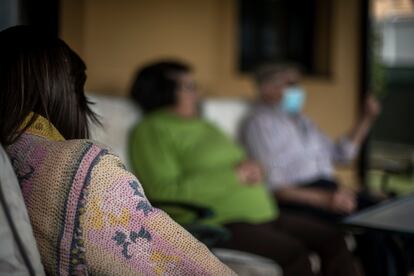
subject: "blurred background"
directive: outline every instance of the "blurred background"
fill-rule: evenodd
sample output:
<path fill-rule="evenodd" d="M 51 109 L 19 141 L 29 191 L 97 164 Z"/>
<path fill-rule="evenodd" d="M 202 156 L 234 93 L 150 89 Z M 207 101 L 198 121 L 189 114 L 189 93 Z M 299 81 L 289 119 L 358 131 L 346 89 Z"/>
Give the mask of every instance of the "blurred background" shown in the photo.
<path fill-rule="evenodd" d="M 87 91 L 97 103 L 96 108 L 103 116 L 105 128 L 103 132 L 96 131 L 96 138 L 113 146 L 121 156 L 125 156 L 125 144 L 128 126 L 139 116 L 126 98 L 135 70 L 147 62 L 162 58 L 179 58 L 193 65 L 205 103 L 202 114 L 223 128 L 236 139 L 237 122 L 250 102 L 254 99 L 255 90 L 250 71 L 260 62 L 271 60 L 286 60 L 298 62 L 305 71 L 304 84 L 309 93 L 305 111 L 330 137 L 337 137 L 352 126 L 359 115 L 361 104 L 369 90 L 381 99 L 383 111 L 358 161 L 350 166 L 338 168 L 338 177 L 345 183 L 351 185 L 359 183 L 391 193 L 402 194 L 414 191 L 414 128 L 414 2 L 410 0 L 199 0 L 55 0 L 40 1 L 20 0 L 0 0 L 0 29 L 17 24 L 35 24 L 63 38 L 85 61 L 88 67 Z"/>

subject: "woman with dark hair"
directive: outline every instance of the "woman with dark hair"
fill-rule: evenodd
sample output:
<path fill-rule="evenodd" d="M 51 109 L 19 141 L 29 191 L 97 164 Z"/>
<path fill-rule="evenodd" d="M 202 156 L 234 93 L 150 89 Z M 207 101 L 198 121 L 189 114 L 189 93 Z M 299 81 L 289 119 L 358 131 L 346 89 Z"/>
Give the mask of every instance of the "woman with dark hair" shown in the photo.
<path fill-rule="evenodd" d="M 231 239 L 218 246 L 255 253 L 275 260 L 282 267 L 284 275 L 315 275 L 309 256 L 310 252 L 317 252 L 321 258 L 323 275 L 358 275 L 350 253 L 340 232 L 322 222 L 288 214 L 279 214 L 275 203 L 262 183 L 262 172 L 258 164 L 248 159 L 242 149 L 212 125 L 198 118 L 197 111 L 198 97 L 190 67 L 183 63 L 172 61 L 164 61 L 150 64 L 139 71 L 132 87 L 131 96 L 144 112 L 144 119 L 133 128 L 130 139 L 130 156 L 133 168 L 140 178 L 149 198 L 158 202 L 175 202 L 202 206 L 210 209 L 215 213 L 203 223 L 225 227 L 231 234 Z M 177 221 L 182 224 L 192 223 L 192 212 L 170 208 L 165 210 Z"/>
<path fill-rule="evenodd" d="M 138 275 L 168 274 L 173 275 L 226 275 L 234 273 L 221 263 L 198 241 L 161 211 L 151 206 L 138 180 L 126 170 L 121 161 L 105 147 L 88 140 L 88 121 L 97 121 L 96 115 L 91 111 L 84 93 L 85 73 L 85 64 L 61 39 L 47 36 L 27 26 L 18 26 L 0 32 L 0 141 L 7 149 L 20 184 L 44 267 L 48 275 Z"/>

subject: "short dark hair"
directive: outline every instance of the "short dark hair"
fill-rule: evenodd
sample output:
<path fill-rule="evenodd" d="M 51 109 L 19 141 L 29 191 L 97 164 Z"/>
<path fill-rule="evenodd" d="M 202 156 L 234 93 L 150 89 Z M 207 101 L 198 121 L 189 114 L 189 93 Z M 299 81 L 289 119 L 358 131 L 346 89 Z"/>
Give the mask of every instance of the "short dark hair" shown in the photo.
<path fill-rule="evenodd" d="M 130 92 L 130 96 L 138 106 L 142 109 L 145 114 L 159 109 L 165 107 L 174 105 L 176 102 L 176 93 L 179 85 L 176 74 L 187 73 L 191 71 L 190 66 L 182 62 L 169 60 L 150 63 L 139 70 L 132 85 Z"/>
<path fill-rule="evenodd" d="M 97 116 L 92 111 L 88 105 L 89 103 L 84 93 L 84 86 L 86 79 L 86 66 L 82 60 L 67 44 L 57 37 L 47 35 L 31 26 L 15 26 L 0 32 L 0 143 L 7 145 L 13 143 L 34 121 L 38 115 L 44 116 L 55 126 L 65 139 L 76 139 L 89 138 L 89 120 L 98 122 Z M 20 129 L 24 121 L 31 112 L 35 114 L 24 129 Z"/>

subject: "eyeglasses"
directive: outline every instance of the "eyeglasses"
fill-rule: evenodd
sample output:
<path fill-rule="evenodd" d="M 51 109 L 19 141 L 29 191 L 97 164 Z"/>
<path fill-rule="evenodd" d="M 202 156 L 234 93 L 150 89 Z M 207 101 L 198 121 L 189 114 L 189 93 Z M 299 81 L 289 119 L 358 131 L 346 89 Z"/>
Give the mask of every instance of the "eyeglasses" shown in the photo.
<path fill-rule="evenodd" d="M 198 89 L 198 85 L 194 82 L 191 82 L 187 83 L 183 83 L 181 84 L 181 88 L 183 91 L 190 92 L 196 92 Z"/>

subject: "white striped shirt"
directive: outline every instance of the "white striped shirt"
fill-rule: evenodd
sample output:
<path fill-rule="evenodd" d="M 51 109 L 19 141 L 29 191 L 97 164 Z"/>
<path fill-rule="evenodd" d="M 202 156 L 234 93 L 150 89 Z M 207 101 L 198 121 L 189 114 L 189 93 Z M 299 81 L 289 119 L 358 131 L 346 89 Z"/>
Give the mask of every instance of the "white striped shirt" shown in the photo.
<path fill-rule="evenodd" d="M 270 190 L 274 190 L 286 185 L 301 185 L 322 178 L 332 179 L 334 172 L 334 163 L 346 163 L 352 160 L 356 156 L 357 150 L 356 146 L 347 138 L 343 136 L 336 144 L 325 135 L 307 118 L 301 114 L 295 115 L 291 115 L 283 111 L 279 108 L 262 104 L 257 104 L 253 109 L 251 113 L 246 120 L 242 129 L 242 140 L 252 158 L 260 162 L 263 166 L 266 172 L 267 182 Z"/>

